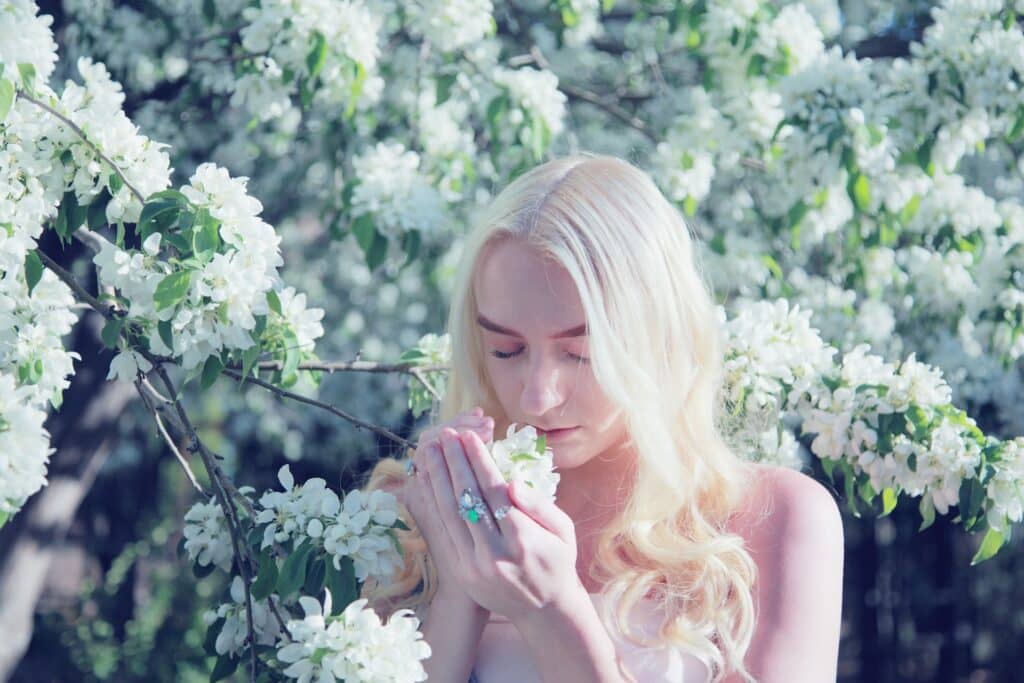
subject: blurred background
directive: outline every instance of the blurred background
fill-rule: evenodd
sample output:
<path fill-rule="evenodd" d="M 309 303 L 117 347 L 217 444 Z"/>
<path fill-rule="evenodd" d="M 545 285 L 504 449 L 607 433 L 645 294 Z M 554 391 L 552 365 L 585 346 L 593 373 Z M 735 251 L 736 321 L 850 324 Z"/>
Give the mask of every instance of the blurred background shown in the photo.
<path fill-rule="evenodd" d="M 336 102 L 315 100 L 306 107 L 236 91 L 243 69 L 237 30 L 249 2 L 66 0 L 41 3 L 41 13 L 50 14 L 61 59 L 53 83 L 77 77 L 76 60 L 85 54 L 103 63 L 125 87 L 125 111 L 147 136 L 168 143 L 177 182 L 185 181 L 200 161 L 212 160 L 249 179 L 249 189 L 283 239 L 284 278 L 327 312 L 317 352 L 321 359 L 395 361 L 425 333 L 443 331 L 449 280 L 471 212 L 533 159 L 538 137 L 495 130 L 493 92 L 470 80 L 471 62 L 518 68 L 526 64 L 556 75 L 562 97 L 531 103 L 519 94 L 521 110 L 546 126 L 543 155 L 583 149 L 619 154 L 652 171 L 710 245 L 740 205 L 751 209 L 735 229 L 748 242 L 757 232 L 743 227 L 781 215 L 764 196 L 786 179 L 750 179 L 757 167 L 735 161 L 700 195 L 663 167 L 668 154 L 687 170 L 694 166 L 658 145 L 680 127 L 697 126 L 698 97 L 690 90 L 713 63 L 707 2 L 528 2 L 494 3 L 493 24 L 474 40 L 448 36 L 457 49 L 428 49 L 445 39 L 418 28 L 414 4 L 431 13 L 447 3 L 368 3 L 383 20 L 377 33 L 379 92 L 344 117 Z M 82 356 L 62 408 L 46 423 L 54 441 L 48 486 L 0 531 L 0 632 L 8 643 L 0 674 L 12 681 L 206 681 L 214 658 L 205 652 L 203 614 L 226 588 L 220 573 L 197 579 L 177 551 L 184 514 L 197 497 L 131 387 L 104 380 L 112 353 L 99 342 L 100 319 L 86 311 L 67 344 Z M 1020 680 L 1024 664 L 1024 598 L 1019 535 L 992 560 L 969 566 L 980 541 L 944 515 L 922 533 L 916 504 L 900 505 L 889 517 L 855 517 L 843 503 L 846 557 L 839 681 L 987 682 Z M 912 352 L 945 370 L 957 405 L 968 410 L 985 432 L 1008 438 L 1022 433 L 1021 361 L 986 348 L 980 360 L 963 350 L 956 323 L 970 308 L 936 314 L 926 302 L 900 307 L 905 290 L 864 295 L 848 280 L 826 281 L 830 268 L 814 251 L 814 229 L 805 226 L 803 248 L 784 235 L 785 254 L 775 256 L 788 276 L 801 263 L 808 272 L 781 288 L 771 266 L 729 242 L 717 263 L 719 297 L 787 295 L 810 306 L 825 338 L 844 347 L 863 341 L 892 360 Z M 298 480 L 319 475 L 338 490 L 352 489 L 377 458 L 397 454 L 394 445 L 336 418 L 222 377 L 210 392 L 187 391 L 183 400 L 203 436 L 238 483 L 262 490 L 276 486 L 276 470 L 287 462 Z M 911 55 L 934 21 L 934 2 L 864 0 L 855 2 L 751 3 L 776 9 L 800 3 L 821 29 L 821 42 L 852 58 L 883 65 Z M 375 268 L 346 226 L 357 216 L 346 181 L 375 168 L 353 165 L 376 141 L 399 142 L 419 156 L 418 174 L 437 191 L 409 216 L 374 215 L 380 226 L 394 224 L 387 258 Z M 344 372 L 324 376 L 318 390 L 305 380 L 300 389 L 410 439 L 426 424 L 408 411 L 406 376 Z M 955 158 L 954 169 L 994 201 L 1020 201 L 1021 175 L 1017 145 L 989 143 Z M 406 266 L 394 237 L 411 226 L 425 234 L 415 258 Z M 62 262 L 96 288 L 88 261 L 76 242 L 63 252 Z M 803 469 L 836 492 L 803 444 Z M 1007 11 L 1020 34 L 1016 10 L 992 2 L 991 14 Z M 875 324 L 880 302 L 888 307 L 890 324 Z M 407 87 L 430 77 L 429 97 Z M 445 121 L 429 123 L 449 97 Z M 316 13 L 313 3 L 295 3 L 295 12 Z M 518 118 L 508 113 L 502 126 L 515 128 Z M 939 139 L 942 123 L 923 133 Z M 821 254 L 835 246 L 821 238 Z"/>

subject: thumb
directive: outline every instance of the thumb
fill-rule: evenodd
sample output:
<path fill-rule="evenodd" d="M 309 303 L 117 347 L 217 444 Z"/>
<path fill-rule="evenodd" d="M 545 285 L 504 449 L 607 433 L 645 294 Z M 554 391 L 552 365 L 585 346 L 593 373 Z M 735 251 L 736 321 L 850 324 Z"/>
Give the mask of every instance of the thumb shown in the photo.
<path fill-rule="evenodd" d="M 575 543 L 575 526 L 571 518 L 549 499 L 537 490 L 520 480 L 514 478 L 508 488 L 510 498 L 515 505 L 540 525 L 566 542 Z"/>

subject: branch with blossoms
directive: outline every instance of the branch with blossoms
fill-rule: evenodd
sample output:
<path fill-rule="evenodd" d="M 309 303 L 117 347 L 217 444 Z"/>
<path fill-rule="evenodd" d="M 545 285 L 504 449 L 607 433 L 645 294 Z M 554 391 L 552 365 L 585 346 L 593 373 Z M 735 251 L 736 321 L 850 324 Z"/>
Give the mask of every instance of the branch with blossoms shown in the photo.
<path fill-rule="evenodd" d="M 781 300 L 774 302 L 741 302 L 731 320 L 721 316 L 727 342 L 725 395 L 733 439 L 747 447 L 752 458 L 799 467 L 799 443 L 792 430 L 808 438 L 810 452 L 819 459 L 826 476 L 842 475 L 846 501 L 854 515 L 860 516 L 859 500 L 884 517 L 896 507 L 901 496 L 917 498 L 923 530 L 933 523 L 936 513 L 945 515 L 956 505 L 958 522 L 968 531 L 985 533 L 971 564 L 993 557 L 1010 537 L 1012 524 L 1021 522 L 1024 509 L 1024 437 L 1005 442 L 983 433 L 966 413 L 951 404 L 951 392 L 938 369 L 918 362 L 912 354 L 900 364 L 889 363 L 861 345 L 844 354 L 840 362 L 832 360 L 838 350 L 826 344 L 810 324 L 810 313 Z"/>

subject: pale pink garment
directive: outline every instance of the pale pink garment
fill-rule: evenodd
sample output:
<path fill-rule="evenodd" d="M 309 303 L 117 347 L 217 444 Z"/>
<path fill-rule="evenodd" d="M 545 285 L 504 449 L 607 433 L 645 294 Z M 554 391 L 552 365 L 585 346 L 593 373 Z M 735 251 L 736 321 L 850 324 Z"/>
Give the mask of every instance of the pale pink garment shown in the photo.
<path fill-rule="evenodd" d="M 473 672 L 477 683 L 539 683 L 541 679 L 515 626 L 504 617 L 492 614 L 483 631 Z M 704 683 L 710 679 L 710 667 L 695 654 L 676 648 L 642 648 L 615 631 L 611 635 L 625 666 L 639 683 Z M 631 615 L 635 629 L 646 636 L 655 636 L 659 623 L 658 602 L 645 598 L 636 607 Z M 600 594 L 589 594 L 596 607 L 602 598 Z"/>

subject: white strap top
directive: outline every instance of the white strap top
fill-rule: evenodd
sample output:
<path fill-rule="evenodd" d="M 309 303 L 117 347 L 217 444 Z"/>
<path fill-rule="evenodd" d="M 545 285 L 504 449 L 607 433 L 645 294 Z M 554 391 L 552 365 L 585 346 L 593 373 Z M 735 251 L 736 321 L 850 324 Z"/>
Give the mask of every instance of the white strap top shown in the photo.
<path fill-rule="evenodd" d="M 503 616 L 492 614 L 484 629 L 480 642 L 472 680 L 478 683 L 539 683 L 541 679 L 515 626 Z M 646 648 L 634 644 L 615 629 L 611 636 L 624 665 L 639 683 L 706 683 L 710 678 L 710 665 L 695 654 L 674 647 Z M 655 636 L 659 623 L 657 601 L 645 599 L 638 603 L 631 615 L 632 626 L 646 637 Z M 589 594 L 596 607 L 601 598 L 601 594 Z"/>

